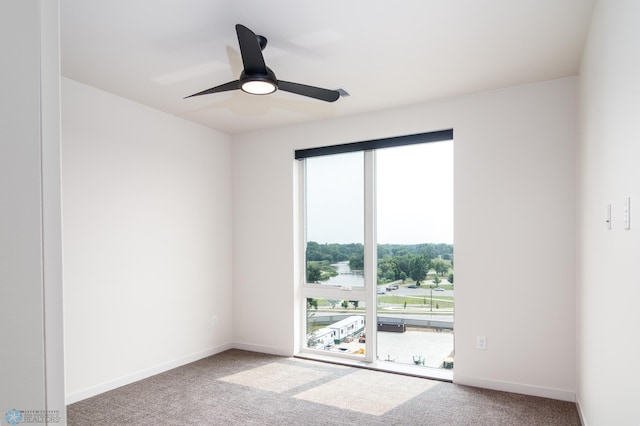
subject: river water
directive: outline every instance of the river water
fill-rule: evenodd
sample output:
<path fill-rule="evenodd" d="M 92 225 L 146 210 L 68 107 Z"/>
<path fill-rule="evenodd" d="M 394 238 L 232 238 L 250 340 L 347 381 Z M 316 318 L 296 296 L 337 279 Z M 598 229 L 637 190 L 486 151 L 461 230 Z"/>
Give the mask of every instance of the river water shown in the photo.
<path fill-rule="evenodd" d="M 344 261 L 330 265 L 335 268 L 339 275 L 330 278 L 329 280 L 321 282 L 326 285 L 336 285 L 343 286 L 360 287 L 364 286 L 364 272 L 361 270 L 351 270 L 348 261 Z"/>

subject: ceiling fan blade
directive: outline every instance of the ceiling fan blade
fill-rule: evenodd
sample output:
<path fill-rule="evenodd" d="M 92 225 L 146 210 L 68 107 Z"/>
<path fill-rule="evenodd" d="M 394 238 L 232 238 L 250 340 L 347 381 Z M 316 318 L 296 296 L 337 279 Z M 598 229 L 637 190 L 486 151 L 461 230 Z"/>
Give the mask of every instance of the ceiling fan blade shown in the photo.
<path fill-rule="evenodd" d="M 245 72 L 247 74 L 267 74 L 267 68 L 263 57 L 261 48 L 257 37 L 255 33 L 246 27 L 240 24 L 236 24 L 236 30 Z"/>
<path fill-rule="evenodd" d="M 340 95 L 339 91 L 321 88 L 302 84 L 278 80 L 278 89 L 292 93 L 317 99 L 329 102 L 333 102 L 339 99 Z"/>
<path fill-rule="evenodd" d="M 239 89 L 240 85 L 239 80 L 235 80 L 206 90 L 193 94 L 184 98 L 185 99 L 196 96 L 204 95 L 221 92 L 235 90 Z"/>

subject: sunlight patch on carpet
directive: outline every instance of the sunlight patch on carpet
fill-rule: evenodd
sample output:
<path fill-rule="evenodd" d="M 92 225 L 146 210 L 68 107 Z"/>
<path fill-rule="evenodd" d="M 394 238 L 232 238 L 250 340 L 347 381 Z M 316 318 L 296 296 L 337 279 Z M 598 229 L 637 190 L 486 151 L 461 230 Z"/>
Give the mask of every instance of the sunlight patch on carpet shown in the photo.
<path fill-rule="evenodd" d="M 294 397 L 302 400 L 377 416 L 382 415 L 434 386 L 440 382 L 425 379 L 364 370 L 360 370 L 353 373 L 325 384 L 318 386 L 295 395 Z"/>
<path fill-rule="evenodd" d="M 267 391 L 282 393 L 324 377 L 330 374 L 330 373 L 307 368 L 278 363 L 273 363 L 221 378 L 219 380 Z"/>

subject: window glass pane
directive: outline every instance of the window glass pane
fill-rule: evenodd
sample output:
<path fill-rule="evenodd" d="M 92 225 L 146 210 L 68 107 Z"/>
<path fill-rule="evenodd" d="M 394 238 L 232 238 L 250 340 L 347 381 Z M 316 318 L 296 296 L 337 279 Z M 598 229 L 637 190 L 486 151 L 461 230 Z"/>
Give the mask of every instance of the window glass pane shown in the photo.
<path fill-rule="evenodd" d="M 364 152 L 309 158 L 305 160 L 306 185 L 305 189 L 306 235 L 306 283 L 317 283 L 327 285 L 357 287 L 364 286 L 363 266 L 364 220 Z"/>
<path fill-rule="evenodd" d="M 317 298 L 306 298 L 306 344 L 307 348 L 320 349 L 340 353 L 363 355 L 366 341 L 365 328 L 365 303 L 360 300 L 349 300 Z"/>
<path fill-rule="evenodd" d="M 378 259 L 377 288 L 377 353 L 380 360 L 439 368 L 452 368 L 454 355 L 453 338 L 453 315 L 454 295 L 453 272 L 453 140 L 393 148 L 376 150 L 377 254 Z"/>

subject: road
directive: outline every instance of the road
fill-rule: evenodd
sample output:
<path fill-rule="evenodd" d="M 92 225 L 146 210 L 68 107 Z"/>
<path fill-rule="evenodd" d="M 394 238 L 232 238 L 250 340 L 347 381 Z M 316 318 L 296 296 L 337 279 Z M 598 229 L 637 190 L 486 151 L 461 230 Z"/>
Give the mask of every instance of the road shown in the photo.
<path fill-rule="evenodd" d="M 401 286 L 396 290 L 387 291 L 386 293 L 387 295 L 408 296 L 431 296 L 431 290 L 428 286 L 420 287 L 413 289 Z M 447 296 L 454 297 L 454 290 L 445 290 L 443 291 L 433 291 L 433 296 Z"/>
<path fill-rule="evenodd" d="M 440 313 L 433 313 L 428 306 L 422 307 L 407 307 L 406 310 L 412 313 L 402 313 L 406 309 L 401 305 L 382 304 L 387 306 L 379 307 L 378 316 L 389 318 L 420 320 L 430 320 L 454 323 L 454 316 L 452 310 L 440 310 Z M 434 306 L 438 301 L 444 301 L 440 297 L 446 296 L 450 297 L 454 297 L 454 290 L 434 291 L 427 285 L 412 289 L 402 285 L 396 290 L 386 291 L 385 295 L 390 296 L 411 297 L 415 297 L 420 304 L 426 298 L 430 299 L 433 297 Z M 351 314 L 364 314 L 364 311 L 352 312 L 338 309 L 332 312 L 324 312 L 320 311 L 314 312 L 314 316 L 327 316 Z M 386 286 L 381 286 L 377 288 L 386 288 Z"/>
<path fill-rule="evenodd" d="M 383 312 L 378 312 L 378 317 L 405 319 L 430 320 L 449 322 L 454 323 L 454 314 L 438 314 L 427 312 L 423 314 L 405 314 L 391 310 Z M 364 315 L 364 311 L 342 311 L 330 312 L 314 311 L 314 317 L 321 317 L 343 315 Z"/>

